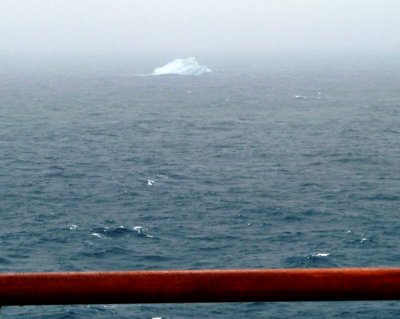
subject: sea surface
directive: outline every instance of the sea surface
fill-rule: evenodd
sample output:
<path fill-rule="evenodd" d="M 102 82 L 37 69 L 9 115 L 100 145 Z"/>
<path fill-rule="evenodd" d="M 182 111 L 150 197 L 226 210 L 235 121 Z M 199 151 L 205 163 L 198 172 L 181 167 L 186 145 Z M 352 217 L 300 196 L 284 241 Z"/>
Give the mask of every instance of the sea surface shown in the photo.
<path fill-rule="evenodd" d="M 214 59 L 200 56 L 198 61 L 214 71 L 200 76 L 138 76 L 177 57 L 162 58 L 82 60 L 76 62 L 42 61 L 23 64 L 8 58 L 1 61 L 0 79 L 0 272 L 15 272 L 117 270 L 195 269 L 396 266 L 400 264 L 400 59 L 379 57 L 300 58 Z M 399 318 L 400 302 L 302 302 L 283 303 L 49 306 L 31 307 L 4 307 L 1 318 L 177 318 Z"/>

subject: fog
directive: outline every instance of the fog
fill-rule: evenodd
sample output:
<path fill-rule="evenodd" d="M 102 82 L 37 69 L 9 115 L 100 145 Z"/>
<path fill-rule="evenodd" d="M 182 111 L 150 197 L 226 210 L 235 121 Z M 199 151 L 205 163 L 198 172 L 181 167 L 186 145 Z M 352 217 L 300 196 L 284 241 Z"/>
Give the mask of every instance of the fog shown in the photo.
<path fill-rule="evenodd" d="M 21 53 L 26 54 L 34 53 L 71 52 L 79 53 L 94 52 L 175 52 L 179 54 L 195 55 L 199 52 L 364 52 L 400 52 L 400 1 L 376 0 L 335 1 L 325 0 L 252 0 L 248 1 L 174 0 L 148 0 L 144 1 L 132 0 L 78 0 L 74 1 L 60 0 L 0 0 L 0 52 L 7 54 Z"/>

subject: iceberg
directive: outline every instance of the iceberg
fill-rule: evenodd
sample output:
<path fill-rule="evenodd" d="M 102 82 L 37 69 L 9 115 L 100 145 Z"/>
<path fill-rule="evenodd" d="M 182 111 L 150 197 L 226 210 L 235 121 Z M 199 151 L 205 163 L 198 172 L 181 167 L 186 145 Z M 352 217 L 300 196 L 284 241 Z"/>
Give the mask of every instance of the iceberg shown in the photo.
<path fill-rule="evenodd" d="M 179 58 L 172 61 L 161 67 L 156 67 L 151 75 L 166 75 L 170 74 L 179 75 L 199 75 L 207 73 L 212 72 L 208 67 L 204 65 L 200 65 L 197 60 L 193 56 L 188 58 Z"/>

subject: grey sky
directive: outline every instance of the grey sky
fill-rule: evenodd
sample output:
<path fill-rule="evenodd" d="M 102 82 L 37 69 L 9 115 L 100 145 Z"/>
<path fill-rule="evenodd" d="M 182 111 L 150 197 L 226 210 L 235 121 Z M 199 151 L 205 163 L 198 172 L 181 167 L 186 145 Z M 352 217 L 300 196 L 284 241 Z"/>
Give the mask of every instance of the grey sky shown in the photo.
<path fill-rule="evenodd" d="M 203 0 L 108 0 L 0 0 L 0 52 L 42 52 L 65 51 L 69 52 L 112 51 L 170 51 L 184 52 L 209 51 L 291 51 L 295 50 L 310 51 L 354 51 L 364 50 L 400 52 L 400 0 L 359 0 L 355 1 L 331 0 L 249 0 L 245 1 Z"/>

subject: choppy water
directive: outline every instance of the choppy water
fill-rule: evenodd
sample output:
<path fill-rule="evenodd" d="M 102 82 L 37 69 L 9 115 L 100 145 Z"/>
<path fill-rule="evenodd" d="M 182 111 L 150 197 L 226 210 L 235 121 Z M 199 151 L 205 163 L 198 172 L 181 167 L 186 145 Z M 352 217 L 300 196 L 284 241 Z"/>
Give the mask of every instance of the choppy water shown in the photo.
<path fill-rule="evenodd" d="M 284 67 L 272 63 L 261 68 L 248 64 L 234 70 L 227 64 L 209 64 L 215 72 L 198 77 L 163 76 L 159 77 L 135 77 L 133 72 L 2 72 L 0 79 L 0 245 L 0 271 L 63 271 L 104 270 L 296 267 L 397 266 L 400 262 L 398 243 L 400 239 L 400 68 L 398 63 L 303 65 L 289 64 Z M 129 305 L 3 308 L 4 318 L 381 318 L 398 318 L 400 305 L 395 302 L 360 302 L 356 303 L 262 303 L 183 305 Z"/>

